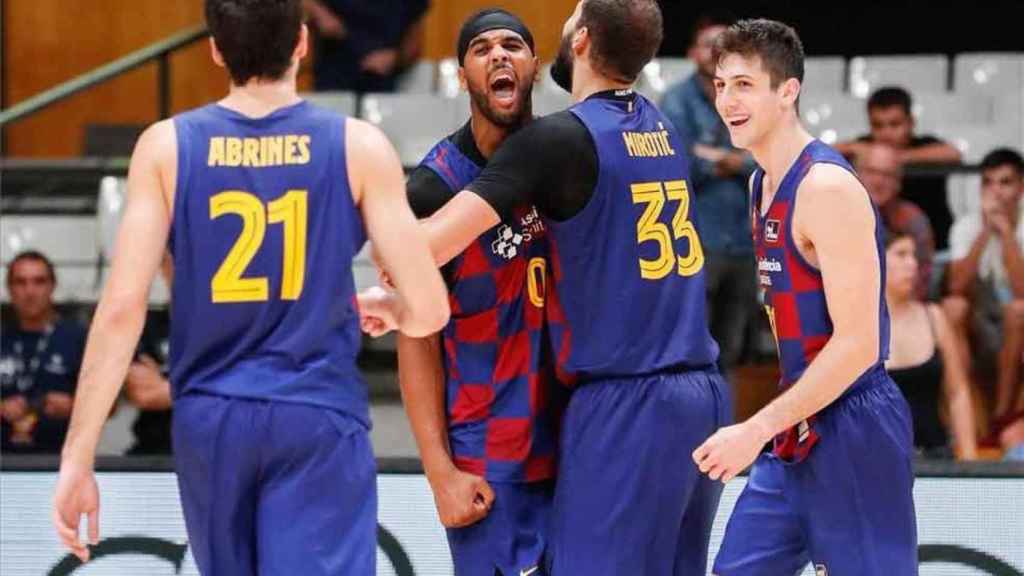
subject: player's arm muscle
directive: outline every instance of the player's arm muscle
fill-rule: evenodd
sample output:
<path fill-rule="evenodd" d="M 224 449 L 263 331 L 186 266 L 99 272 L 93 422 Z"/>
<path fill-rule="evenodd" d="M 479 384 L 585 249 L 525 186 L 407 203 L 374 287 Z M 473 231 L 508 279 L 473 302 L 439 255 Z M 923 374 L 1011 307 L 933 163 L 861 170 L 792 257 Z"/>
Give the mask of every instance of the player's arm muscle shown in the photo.
<path fill-rule="evenodd" d="M 801 184 L 794 215 L 794 233 L 799 234 L 813 245 L 823 277 L 825 296 L 834 331 L 828 342 L 793 386 L 753 417 L 768 434 L 775 435 L 816 413 L 834 401 L 877 360 L 879 347 L 879 323 L 876 317 L 879 306 L 881 274 L 875 238 L 875 218 L 867 195 L 860 183 L 849 172 L 833 165 L 816 165 Z"/>
<path fill-rule="evenodd" d="M 399 334 L 397 340 L 399 382 L 406 412 L 409 418 L 425 470 L 428 478 L 451 470 L 454 466 L 451 460 L 447 439 L 444 400 L 445 379 L 441 360 L 440 335 L 436 334 L 421 338 L 413 338 Z"/>
<path fill-rule="evenodd" d="M 430 217 L 421 221 L 427 235 L 432 253 L 437 265 L 442 266 L 462 252 L 483 233 L 500 222 L 500 216 L 484 199 L 472 191 L 463 190 Z"/>
<path fill-rule="evenodd" d="M 346 123 L 346 141 L 347 159 L 351 184 L 362 213 L 369 238 L 373 243 L 382 267 L 394 285 L 400 300 L 397 316 L 399 330 L 410 336 L 424 336 L 438 331 L 448 320 L 449 310 L 445 286 L 430 253 L 424 231 L 417 222 L 406 199 L 404 178 L 398 157 L 393 147 L 378 129 L 364 122 L 350 119 Z"/>
<path fill-rule="evenodd" d="M 168 200 L 175 177 L 163 178 L 162 175 L 173 174 L 177 166 L 176 135 L 172 121 L 161 121 L 146 130 L 137 143 L 129 168 L 127 202 L 118 233 L 112 268 L 93 319 L 84 355 L 70 427 L 64 449 L 64 455 L 90 467 L 103 425 L 125 377 L 144 324 L 150 287 L 164 257 L 172 217 Z"/>

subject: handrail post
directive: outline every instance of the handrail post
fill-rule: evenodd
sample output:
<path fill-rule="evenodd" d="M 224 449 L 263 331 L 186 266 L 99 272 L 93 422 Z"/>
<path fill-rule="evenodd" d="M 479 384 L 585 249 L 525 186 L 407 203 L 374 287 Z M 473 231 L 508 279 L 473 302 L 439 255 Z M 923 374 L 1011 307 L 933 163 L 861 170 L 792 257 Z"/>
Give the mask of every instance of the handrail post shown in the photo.
<path fill-rule="evenodd" d="M 169 118 L 171 106 L 170 100 L 171 96 L 170 91 L 170 64 L 169 53 L 165 52 L 158 57 L 158 88 L 159 110 L 160 119 Z"/>

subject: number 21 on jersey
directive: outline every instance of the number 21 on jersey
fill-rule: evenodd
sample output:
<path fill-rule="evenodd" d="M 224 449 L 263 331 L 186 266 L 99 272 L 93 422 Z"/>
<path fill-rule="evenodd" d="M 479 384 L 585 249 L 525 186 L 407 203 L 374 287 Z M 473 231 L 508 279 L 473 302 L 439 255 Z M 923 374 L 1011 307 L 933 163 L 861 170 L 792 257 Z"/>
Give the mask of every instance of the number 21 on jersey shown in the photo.
<path fill-rule="evenodd" d="M 242 231 L 211 280 L 211 294 L 213 303 L 261 302 L 269 300 L 269 280 L 265 277 L 243 277 L 245 271 L 262 245 L 265 236 L 267 224 L 284 224 L 284 244 L 282 270 L 281 300 L 297 300 L 302 292 L 304 283 L 307 229 L 307 190 L 291 190 L 265 206 L 260 198 L 248 192 L 233 190 L 218 193 L 210 198 L 210 219 L 214 220 L 229 214 L 240 216 L 243 224 Z"/>
<path fill-rule="evenodd" d="M 650 280 L 660 280 L 669 275 L 674 269 L 681 276 L 686 277 L 695 275 L 703 268 L 704 257 L 696 229 L 689 217 L 690 197 L 687 185 L 683 179 L 674 181 L 637 183 L 631 185 L 632 200 L 634 204 L 647 204 L 637 224 L 637 239 L 639 244 L 650 241 L 658 244 L 658 257 L 652 260 L 640 258 L 639 263 L 641 277 Z M 668 200 L 679 201 L 673 217 L 671 230 L 660 218 Z M 683 239 L 689 240 L 685 253 L 677 251 L 676 242 Z"/>

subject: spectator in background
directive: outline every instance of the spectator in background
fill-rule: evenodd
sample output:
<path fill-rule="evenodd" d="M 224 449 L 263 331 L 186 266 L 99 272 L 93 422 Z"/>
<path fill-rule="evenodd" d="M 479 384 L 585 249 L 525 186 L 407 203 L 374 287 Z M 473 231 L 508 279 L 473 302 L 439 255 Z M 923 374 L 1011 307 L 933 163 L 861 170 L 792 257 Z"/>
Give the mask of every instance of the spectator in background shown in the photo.
<path fill-rule="evenodd" d="M 715 108 L 714 67 L 711 50 L 714 40 L 734 21 L 725 14 L 712 13 L 700 17 L 695 25 L 688 56 L 697 66 L 696 72 L 685 81 L 668 88 L 659 107 L 673 124 L 691 152 L 690 183 L 698 216 L 697 223 L 706 259 L 709 322 L 711 333 L 721 347 L 720 362 L 724 370 L 733 367 L 742 353 L 747 324 L 754 316 L 757 306 L 756 267 L 750 229 L 748 179 L 756 166 L 750 154 L 733 147 L 728 130 Z"/>
<path fill-rule="evenodd" d="M 873 144 L 861 148 L 855 159 L 855 168 L 873 201 L 877 205 L 885 227 L 893 233 L 911 237 L 914 242 L 917 276 L 914 293 L 918 299 L 928 299 L 932 264 L 935 251 L 935 240 L 928 218 L 920 208 L 901 197 L 903 171 L 896 150 L 890 146 L 883 144 Z"/>
<path fill-rule="evenodd" d="M 317 40 L 315 45 L 314 80 L 316 90 L 341 90 L 361 92 L 390 92 L 396 90 L 397 77 L 419 58 L 422 44 L 422 18 L 429 7 L 429 0 L 303 0 L 309 21 L 317 32 Z"/>
<path fill-rule="evenodd" d="M 845 155 L 855 157 L 866 147 L 872 143 L 886 144 L 896 149 L 900 164 L 952 164 L 961 162 L 961 153 L 954 147 L 933 136 L 917 136 L 914 132 L 915 122 L 912 112 L 912 100 L 909 92 L 897 87 L 884 87 L 872 94 L 867 103 L 867 109 L 870 126 L 870 134 L 862 136 L 855 141 L 837 144 L 835 148 Z M 920 207 L 928 217 L 934 231 L 938 250 L 945 251 L 952 218 L 947 202 L 945 176 L 904 176 L 902 196 Z"/>
<path fill-rule="evenodd" d="M 944 302 L 944 306 L 957 334 L 964 358 L 978 358 L 972 367 L 975 373 L 989 381 L 993 375 L 996 383 L 993 415 L 997 423 L 1009 415 L 1019 380 L 1024 337 L 1024 223 L 1022 196 L 1024 192 L 1024 160 L 1018 152 L 1008 149 L 996 149 L 982 159 L 981 212 L 968 214 L 959 218 L 953 226 L 950 236 L 951 255 L 949 296 Z"/>
<path fill-rule="evenodd" d="M 59 453 L 64 440 L 73 404 L 73 399 L 85 342 L 85 330 L 75 322 L 59 318 L 55 310 L 53 300 L 56 278 L 52 262 L 44 255 L 34 250 L 19 253 L 10 263 L 7 276 L 7 285 L 15 317 L 13 325 L 5 326 L 0 341 L 0 382 L 2 451 L 7 452 L 34 453 Z"/>
<path fill-rule="evenodd" d="M 949 458 L 953 456 L 946 428 L 940 419 L 940 385 L 944 391 L 957 454 L 960 459 L 971 460 L 977 457 L 973 411 L 967 378 L 953 332 L 941 309 L 936 305 L 923 303 L 916 294 L 919 277 L 917 266 L 915 240 L 909 233 L 890 231 L 886 239 L 886 297 L 891 323 L 889 357 L 885 366 L 910 405 L 913 424 L 914 445 L 920 455 L 929 458 Z"/>

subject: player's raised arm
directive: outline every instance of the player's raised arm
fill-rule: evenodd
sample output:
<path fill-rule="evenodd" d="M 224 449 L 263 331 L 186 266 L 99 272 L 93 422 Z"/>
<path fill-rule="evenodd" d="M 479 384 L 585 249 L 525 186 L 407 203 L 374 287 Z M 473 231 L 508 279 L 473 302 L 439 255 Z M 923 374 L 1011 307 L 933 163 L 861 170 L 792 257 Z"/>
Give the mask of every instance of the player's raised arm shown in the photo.
<path fill-rule="evenodd" d="M 82 514 L 89 514 L 89 540 L 95 544 L 98 539 L 98 494 L 93 476 L 94 459 L 102 428 L 125 377 L 144 324 L 150 287 L 163 259 L 171 222 L 170 202 L 175 176 L 165 167 L 176 166 L 176 135 L 172 121 L 162 121 L 148 128 L 140 138 L 132 156 L 128 177 L 127 203 L 118 234 L 112 269 L 93 319 L 83 359 L 69 430 L 62 453 L 61 470 L 55 497 L 54 520 L 62 541 L 81 559 L 88 559 L 88 550 L 78 540 L 78 525 Z"/>
<path fill-rule="evenodd" d="M 449 309 L 445 286 L 430 253 L 423 230 L 417 222 L 406 200 L 404 180 L 400 162 L 394 148 L 377 128 L 359 120 L 348 119 L 346 123 L 346 147 L 350 182 L 358 201 L 369 238 L 373 244 L 379 259 L 378 263 L 394 285 L 398 298 L 393 307 L 396 323 L 400 331 L 411 336 L 424 336 L 440 330 L 448 321 Z"/>

